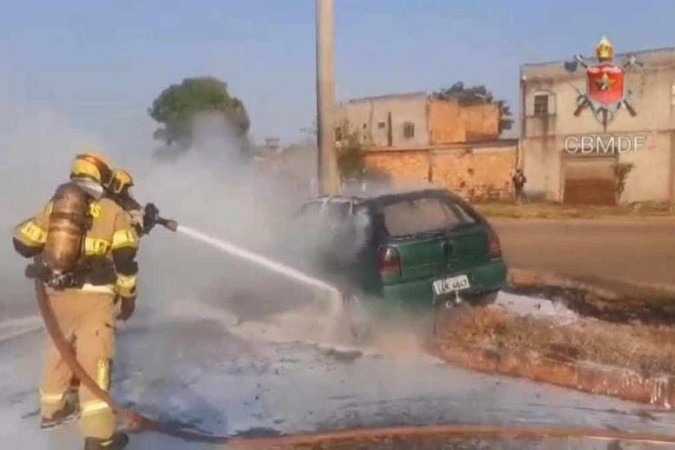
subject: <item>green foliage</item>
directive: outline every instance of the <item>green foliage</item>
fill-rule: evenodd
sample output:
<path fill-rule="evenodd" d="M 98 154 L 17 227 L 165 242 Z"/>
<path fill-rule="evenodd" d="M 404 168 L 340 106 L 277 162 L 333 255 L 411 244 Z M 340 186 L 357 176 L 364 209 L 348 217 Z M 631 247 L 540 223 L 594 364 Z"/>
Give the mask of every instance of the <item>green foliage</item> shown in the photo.
<path fill-rule="evenodd" d="M 342 145 L 338 147 L 337 156 L 338 169 L 341 177 L 344 180 L 348 179 L 359 178 L 364 174 L 366 166 L 362 147 L 357 133 L 352 133 L 345 139 Z"/>
<path fill-rule="evenodd" d="M 615 191 L 618 200 L 620 198 L 625 189 L 625 185 L 627 177 L 634 167 L 634 163 L 617 163 L 613 165 L 614 170 L 614 174 L 616 178 L 616 191 Z"/>
<path fill-rule="evenodd" d="M 433 93 L 431 97 L 441 100 L 450 100 L 457 101 L 460 105 L 465 106 L 496 103 L 499 107 L 500 120 L 499 123 L 499 132 L 500 134 L 505 130 L 511 129 L 514 121 L 512 115 L 509 105 L 503 100 L 495 100 L 493 94 L 483 85 L 469 87 L 465 87 L 462 81 L 454 83 L 450 88 L 442 89 Z"/>
<path fill-rule="evenodd" d="M 241 100 L 231 96 L 228 92 L 226 83 L 212 77 L 185 78 L 181 84 L 175 84 L 168 87 L 156 98 L 148 112 L 151 117 L 163 126 L 154 133 L 155 138 L 161 140 L 168 145 L 177 145 L 184 148 L 190 146 L 193 121 L 197 113 L 221 111 L 224 117 L 238 134 L 246 134 L 250 126 L 249 117 Z"/>

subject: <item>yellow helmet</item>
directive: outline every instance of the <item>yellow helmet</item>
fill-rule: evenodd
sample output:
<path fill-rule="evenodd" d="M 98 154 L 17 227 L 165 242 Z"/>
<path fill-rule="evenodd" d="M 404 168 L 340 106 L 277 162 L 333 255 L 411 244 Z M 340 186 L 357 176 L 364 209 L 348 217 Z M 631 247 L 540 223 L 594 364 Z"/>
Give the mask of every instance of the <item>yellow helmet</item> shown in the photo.
<path fill-rule="evenodd" d="M 116 194 L 120 194 L 125 188 L 129 188 L 133 186 L 134 182 L 132 176 L 126 171 L 122 169 L 117 169 L 113 171 L 113 176 L 111 185 L 110 190 Z"/>
<path fill-rule="evenodd" d="M 77 154 L 71 167 L 70 176 L 71 178 L 85 178 L 90 179 L 98 183 L 104 187 L 108 187 L 112 181 L 113 172 L 109 163 L 102 155 L 90 153 Z"/>

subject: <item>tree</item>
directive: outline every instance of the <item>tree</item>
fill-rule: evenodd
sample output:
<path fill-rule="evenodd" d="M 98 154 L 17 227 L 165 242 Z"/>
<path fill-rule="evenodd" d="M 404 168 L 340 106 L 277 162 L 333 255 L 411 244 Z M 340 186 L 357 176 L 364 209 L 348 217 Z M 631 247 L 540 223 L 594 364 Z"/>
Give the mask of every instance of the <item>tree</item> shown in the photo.
<path fill-rule="evenodd" d="M 358 133 L 351 133 L 346 138 L 343 144 L 338 147 L 337 152 L 337 161 L 339 173 L 342 180 L 352 179 L 353 178 L 358 179 L 364 174 L 366 166 L 363 150 L 360 142 Z"/>
<path fill-rule="evenodd" d="M 505 100 L 495 100 L 493 94 L 483 85 L 469 87 L 465 87 L 462 81 L 454 83 L 450 88 L 442 89 L 433 93 L 431 97 L 441 100 L 450 100 L 457 101 L 460 105 L 465 106 L 480 104 L 487 104 L 496 103 L 499 107 L 499 133 L 512 128 L 513 122 L 512 114 L 508 105 Z"/>
<path fill-rule="evenodd" d="M 246 135 L 250 126 L 249 118 L 242 101 L 228 93 L 227 84 L 213 77 L 185 78 L 181 84 L 174 84 L 165 89 L 154 101 L 148 112 L 151 117 L 162 126 L 154 132 L 154 137 L 170 147 L 178 147 L 181 151 L 189 148 L 192 143 L 194 122 L 200 113 L 223 113 L 224 124 L 238 136 Z"/>
<path fill-rule="evenodd" d="M 616 203 L 620 203 L 622 195 L 624 191 L 627 178 L 630 173 L 634 167 L 634 163 L 618 163 L 618 162 L 613 165 L 614 173 L 616 181 L 615 194 Z"/>

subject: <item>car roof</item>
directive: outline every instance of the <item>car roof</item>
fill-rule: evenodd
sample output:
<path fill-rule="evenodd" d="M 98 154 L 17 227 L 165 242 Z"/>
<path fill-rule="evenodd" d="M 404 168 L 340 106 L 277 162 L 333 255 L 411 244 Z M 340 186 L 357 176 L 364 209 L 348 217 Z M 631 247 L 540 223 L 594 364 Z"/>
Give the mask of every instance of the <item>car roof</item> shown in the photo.
<path fill-rule="evenodd" d="M 407 200 L 414 200 L 424 198 L 440 198 L 449 199 L 460 206 L 477 221 L 484 224 L 488 221 L 466 201 L 454 193 L 446 189 L 440 188 L 424 188 L 426 189 L 411 190 L 391 193 L 380 193 L 375 195 L 343 196 L 325 196 L 317 197 L 305 203 L 303 207 L 313 204 L 335 204 L 350 205 L 350 207 L 372 205 L 379 209 L 392 204 Z"/>
<path fill-rule="evenodd" d="M 404 200 L 411 200 L 429 197 L 443 197 L 455 199 L 458 197 L 446 189 L 438 188 L 424 188 L 426 189 L 411 190 L 396 192 L 383 193 L 379 192 L 369 193 L 363 193 L 363 195 L 339 196 L 324 196 L 316 197 L 306 203 L 338 203 L 359 204 L 372 203 L 382 206 Z"/>

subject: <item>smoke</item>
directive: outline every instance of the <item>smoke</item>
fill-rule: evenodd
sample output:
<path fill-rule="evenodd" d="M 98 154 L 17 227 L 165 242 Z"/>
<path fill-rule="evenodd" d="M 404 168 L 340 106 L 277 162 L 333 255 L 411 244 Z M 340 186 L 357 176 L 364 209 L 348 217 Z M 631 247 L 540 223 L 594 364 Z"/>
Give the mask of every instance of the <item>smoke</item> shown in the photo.
<path fill-rule="evenodd" d="M 135 180 L 134 195 L 140 203 L 154 202 L 162 215 L 215 237 L 224 239 L 247 249 L 270 255 L 311 272 L 319 265 L 309 256 L 336 239 L 345 243 L 334 256 L 342 265 L 355 256 L 355 248 L 365 244 L 364 228 L 350 229 L 334 224 L 329 228 L 291 220 L 310 195 L 309 172 L 313 173 L 314 154 L 296 149 L 289 164 L 282 161 L 261 161 L 250 158 L 251 145 L 248 139 L 227 126 L 227 122 L 216 114 L 204 114 L 195 120 L 193 147 L 169 159 L 157 159 L 157 148 L 128 148 L 122 153 L 77 130 L 62 113 L 49 108 L 10 108 L 6 106 L 0 113 L 3 126 L 0 145 L 3 149 L 0 184 L 9 195 L 2 196 L 0 217 L 7 234 L 0 247 L 3 266 L 2 276 L 5 288 L 0 299 L 2 317 L 29 315 L 35 311 L 30 284 L 22 276 L 26 261 L 13 252 L 9 235 L 16 224 L 38 211 L 60 183 L 66 179 L 70 163 L 76 153 L 94 148 L 109 157 L 114 165 L 130 170 Z M 296 282 L 158 227 L 141 241 L 138 310 L 135 320 L 154 321 L 201 304 L 221 311 L 236 323 L 275 322 L 278 329 L 289 323 L 316 322 L 310 329 L 323 328 L 319 323 L 327 312 L 314 308 L 317 293 Z M 294 166 L 300 167 L 300 176 L 294 176 Z"/>
<path fill-rule="evenodd" d="M 289 218 L 308 195 L 308 186 L 295 182 L 288 176 L 250 158 L 251 144 L 246 137 L 228 128 L 227 122 L 215 114 L 205 114 L 195 121 L 193 147 L 169 160 L 156 159 L 156 149 L 138 144 L 138 148 L 126 148 L 124 153 L 77 129 L 64 113 L 45 105 L 27 106 L 4 102 L 0 108 L 0 186 L 5 194 L 0 197 L 0 220 L 6 236 L 0 245 L 1 277 L 4 289 L 0 301 L 0 315 L 4 318 L 25 316 L 36 313 L 30 283 L 22 276 L 26 261 L 14 252 L 10 237 L 14 227 L 21 221 L 35 214 L 53 193 L 56 186 L 66 180 L 72 159 L 77 153 L 94 150 L 103 153 L 116 165 L 129 170 L 135 177 L 134 194 L 141 203 L 155 202 L 162 214 L 217 237 L 224 238 L 250 250 L 274 253 Z M 311 300 L 311 295 L 290 282 L 158 227 L 150 236 L 143 238 L 139 257 L 140 273 L 139 310 L 143 313 L 161 313 L 169 302 L 180 302 L 186 299 L 209 302 L 223 308 L 234 308 L 236 315 L 248 318 L 269 315 Z"/>
<path fill-rule="evenodd" d="M 71 159 L 77 153 L 101 144 L 95 138 L 77 130 L 65 114 L 51 107 L 19 105 L 4 101 L 0 103 L 0 194 L 0 225 L 4 231 L 0 246 L 0 282 L 3 288 L 0 298 L 0 319 L 23 316 L 36 312 L 29 282 L 22 277 L 26 261 L 14 252 L 11 242 L 11 234 L 18 223 L 39 211 L 53 192 L 57 185 L 67 180 Z"/>
<path fill-rule="evenodd" d="M 306 239 L 289 229 L 292 217 L 309 195 L 309 185 L 299 183 L 269 161 L 261 161 L 250 158 L 250 143 L 216 114 L 206 114 L 197 118 L 193 127 L 193 146 L 169 159 L 158 160 L 150 150 L 120 163 L 132 173 L 136 183 L 132 193 L 140 203 L 154 202 L 158 207 L 161 215 L 214 237 L 224 239 L 246 249 L 291 260 L 293 266 L 303 267 L 307 252 L 293 253 L 283 250 L 303 248 Z M 193 306 L 198 303 L 223 312 L 234 322 L 271 321 L 292 310 L 299 310 L 315 302 L 316 292 L 297 282 L 193 240 L 158 227 L 141 242 L 139 285 L 139 311 L 149 317 L 159 318 L 182 310 L 186 316 L 202 309 Z"/>

